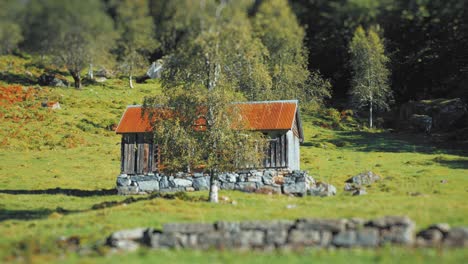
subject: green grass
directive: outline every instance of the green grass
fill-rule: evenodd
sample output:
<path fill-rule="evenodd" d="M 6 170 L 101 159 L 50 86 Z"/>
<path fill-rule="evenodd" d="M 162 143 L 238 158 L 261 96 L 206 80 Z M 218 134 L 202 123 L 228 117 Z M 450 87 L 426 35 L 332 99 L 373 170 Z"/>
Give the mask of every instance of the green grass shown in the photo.
<path fill-rule="evenodd" d="M 0 259 L 11 261 L 18 257 L 40 262 L 64 261 L 85 263 L 98 262 L 108 263 L 117 261 L 150 262 L 155 259 L 168 262 L 239 262 L 309 262 L 313 259 L 319 262 L 382 262 L 405 262 L 412 263 L 445 262 L 460 263 L 468 257 L 467 250 L 420 250 L 392 248 L 377 250 L 312 250 L 288 253 L 167 251 L 157 252 L 142 250 L 136 253 L 106 257 L 98 255 L 81 258 L 71 252 L 63 260 L 61 251 L 56 249 L 55 242 L 60 236 L 78 236 L 86 246 L 98 243 L 115 230 L 142 226 L 161 227 L 165 222 L 180 221 L 201 221 L 263 219 L 292 219 L 302 217 L 355 217 L 370 218 L 388 215 L 407 215 L 417 222 L 418 229 L 437 222 L 446 222 L 452 225 L 467 225 L 468 209 L 468 155 L 467 151 L 445 144 L 434 144 L 427 136 L 389 133 L 384 131 L 337 131 L 313 125 L 317 118 L 304 114 L 305 143 L 301 148 L 301 166 L 318 180 L 332 183 L 338 190 L 338 196 L 325 198 L 309 197 L 301 198 L 250 194 L 222 191 L 221 194 L 237 201 L 237 205 L 226 203 L 212 204 L 201 201 L 207 192 L 190 193 L 186 199 L 179 198 L 173 199 L 144 196 L 136 196 L 124 204 L 116 203 L 100 209 L 95 206 L 105 202 L 122 201 L 128 198 L 112 194 L 120 166 L 120 137 L 108 129 L 108 125 L 117 124 L 127 104 L 141 103 L 144 96 L 160 93 L 158 82 L 138 84 L 135 89 L 127 89 L 125 80 L 113 79 L 101 85 L 89 86 L 80 91 L 70 88 L 50 88 L 44 91 L 43 97 L 34 99 L 35 105 L 46 99 L 60 102 L 63 109 L 54 111 L 39 108 L 32 113 L 45 115 L 44 120 L 14 121 L 7 118 L 0 119 L 0 142 L 8 136 L 8 142 L 0 147 Z M 368 195 L 360 197 L 348 196 L 341 191 L 347 178 L 366 170 L 371 170 L 383 176 L 383 180 L 368 187 Z M 24 64 L 12 70 L 19 75 L 27 61 L 20 61 Z M 292 209 L 285 209 L 290 204 L 297 205 Z M 29 69 L 35 73 L 41 69 Z"/>

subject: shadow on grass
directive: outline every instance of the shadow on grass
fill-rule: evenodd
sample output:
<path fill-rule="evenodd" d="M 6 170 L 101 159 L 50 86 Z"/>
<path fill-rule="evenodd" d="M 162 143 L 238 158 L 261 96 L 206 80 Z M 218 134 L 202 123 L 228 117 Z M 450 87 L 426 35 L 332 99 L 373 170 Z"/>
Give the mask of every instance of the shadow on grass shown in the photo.
<path fill-rule="evenodd" d="M 38 82 L 24 75 L 16 74 L 8 72 L 4 73 L 1 73 L 0 71 L 0 80 L 1 80 L 8 83 L 14 83 L 19 84 L 25 86 L 38 84 L 36 83 Z"/>
<path fill-rule="evenodd" d="M 117 190 L 115 189 L 88 190 L 70 189 L 54 188 L 56 189 L 33 190 L 0 190 L 0 193 L 18 195 L 34 195 L 51 194 L 49 195 L 61 194 L 69 196 L 83 197 L 96 196 L 102 196 L 117 195 Z"/>
<path fill-rule="evenodd" d="M 91 211 L 104 209 L 122 205 L 126 205 L 142 201 L 150 200 L 158 198 L 166 199 L 170 200 L 177 199 L 188 201 L 202 201 L 203 198 L 194 196 L 190 196 L 183 192 L 179 192 L 175 193 L 156 193 L 149 195 L 137 197 L 132 196 L 119 201 L 106 201 L 92 205 L 91 208 L 82 210 L 68 210 L 58 206 L 55 210 L 51 209 L 46 209 L 20 210 L 0 209 L 0 222 L 11 220 L 35 220 L 49 217 L 53 213 L 58 213 L 64 215 L 87 212 Z M 61 194 L 59 193 L 44 193 L 45 190 L 37 190 L 43 192 L 37 193 L 33 190 L 29 190 L 25 194 L 26 190 L 0 190 L 0 193 L 4 193 L 17 195 L 38 194 Z M 75 190 L 74 191 L 88 192 L 90 191 Z M 116 190 L 115 193 L 109 194 L 112 195 L 117 194 Z M 87 196 L 78 196 L 82 198 Z M 102 190 L 106 192 L 110 190 Z"/>
<path fill-rule="evenodd" d="M 435 158 L 434 161 L 444 166 L 454 169 L 468 169 L 468 159 L 457 159 L 453 160 L 440 158 Z"/>
<path fill-rule="evenodd" d="M 373 152 L 391 152 L 400 153 L 407 152 L 428 153 L 426 154 L 439 153 L 450 154 L 462 156 L 468 156 L 468 151 L 467 146 L 461 145 L 455 142 L 434 142 L 434 139 L 429 136 L 403 133 L 392 133 L 388 132 L 376 133 L 357 131 L 348 132 L 338 131 L 334 139 L 318 139 L 322 142 L 332 143 L 339 148 L 348 149 L 356 151 Z M 304 146 L 309 146 L 314 145 L 313 139 L 311 142 L 305 142 Z"/>

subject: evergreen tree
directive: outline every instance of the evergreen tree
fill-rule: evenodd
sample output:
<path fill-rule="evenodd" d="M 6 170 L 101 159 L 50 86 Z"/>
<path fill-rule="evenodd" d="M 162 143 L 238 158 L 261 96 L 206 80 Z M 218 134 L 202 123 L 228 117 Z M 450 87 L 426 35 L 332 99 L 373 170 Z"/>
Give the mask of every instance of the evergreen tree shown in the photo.
<path fill-rule="evenodd" d="M 141 69 L 148 66 L 148 59 L 149 55 L 157 46 L 157 42 L 154 37 L 154 25 L 152 17 L 149 14 L 149 5 L 147 0 L 114 0 L 111 6 L 115 9 L 116 17 L 115 17 L 117 26 L 120 36 L 117 42 L 117 48 L 115 51 L 118 57 L 119 67 L 123 72 L 129 76 L 129 84 L 132 89 L 133 87 L 133 76 L 136 70 Z"/>
<path fill-rule="evenodd" d="M 385 53 L 384 46 L 381 39 L 374 29 L 370 29 L 366 32 L 362 27 L 358 27 L 355 32 L 352 40 L 349 45 L 349 49 L 351 54 L 352 80 L 352 87 L 350 91 L 351 99 L 353 104 L 356 108 L 369 107 L 369 127 L 373 128 L 373 114 L 374 108 L 387 110 L 392 96 L 392 93 L 388 81 L 390 72 L 387 67 L 389 60 Z"/>

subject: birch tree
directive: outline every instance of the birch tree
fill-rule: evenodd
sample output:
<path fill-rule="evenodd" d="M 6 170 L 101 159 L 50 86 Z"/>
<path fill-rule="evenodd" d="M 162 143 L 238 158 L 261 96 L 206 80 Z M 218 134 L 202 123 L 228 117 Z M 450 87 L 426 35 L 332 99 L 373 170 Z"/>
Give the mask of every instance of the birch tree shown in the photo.
<path fill-rule="evenodd" d="M 170 170 L 192 168 L 198 164 L 203 164 L 203 170 L 210 174 L 210 189 L 209 200 L 217 203 L 217 179 L 219 172 L 236 170 L 236 164 L 258 164 L 263 158 L 264 142 L 262 133 L 241 130 L 242 123 L 231 102 L 245 100 L 238 87 L 246 88 L 251 83 L 250 93 L 260 93 L 261 89 L 267 90 L 272 83 L 262 62 L 261 44 L 250 35 L 250 25 L 243 9 L 236 3 L 225 1 L 198 1 L 196 19 L 191 19 L 198 24 L 192 26 L 196 31 L 179 44 L 174 53 L 165 58 L 165 69 L 162 75 L 164 96 L 148 98 L 145 103 L 151 110 L 156 105 L 162 106 L 176 113 L 174 117 L 164 121 L 155 123 L 155 140 L 162 145 L 163 164 Z M 194 128 L 200 118 L 206 122 L 202 132 Z"/>
<path fill-rule="evenodd" d="M 352 79 L 350 94 L 352 103 L 356 109 L 361 109 L 368 106 L 369 116 L 369 127 L 373 128 L 373 115 L 375 109 L 387 110 L 392 97 L 392 93 L 388 81 L 390 72 L 387 67 L 389 59 L 386 55 L 383 43 L 379 36 L 374 29 L 370 29 L 366 32 L 362 27 L 358 27 L 355 32 L 349 47 L 351 55 Z"/>

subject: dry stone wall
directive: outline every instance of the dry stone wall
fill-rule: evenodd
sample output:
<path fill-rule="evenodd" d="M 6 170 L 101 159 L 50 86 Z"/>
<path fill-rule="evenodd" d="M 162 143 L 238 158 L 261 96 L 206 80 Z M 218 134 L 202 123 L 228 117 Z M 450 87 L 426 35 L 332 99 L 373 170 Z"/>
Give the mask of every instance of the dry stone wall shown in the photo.
<path fill-rule="evenodd" d="M 213 223 L 166 223 L 161 230 L 149 228 L 140 228 L 115 232 L 107 238 L 107 244 L 113 248 L 125 250 L 133 250 L 143 246 L 159 249 L 223 249 L 246 250 L 256 249 L 263 250 L 286 249 L 297 249 L 307 247 L 329 248 L 333 247 L 344 248 L 362 247 L 367 248 L 375 248 L 387 245 L 414 246 L 426 246 L 468 247 L 468 227 L 451 228 L 446 224 L 440 224 L 434 225 L 416 234 L 415 229 L 415 223 L 408 217 L 388 216 L 368 221 L 356 218 L 350 219 L 305 219 L 289 220 L 232 222 L 220 221 Z"/>
<path fill-rule="evenodd" d="M 330 196 L 336 194 L 336 188 L 329 184 L 317 182 L 304 171 L 274 170 L 247 170 L 234 173 L 222 173 L 218 175 L 217 184 L 221 190 L 237 190 L 247 192 L 289 194 L 301 196 L 309 195 L 320 196 Z M 169 192 L 188 191 L 209 190 L 210 177 L 207 174 L 199 173 L 190 174 L 186 173 L 179 173 L 172 176 L 157 174 L 153 174 L 138 176 L 134 176 L 120 175 L 117 179 L 117 189 L 120 194 L 135 194 L 157 192 Z"/>

